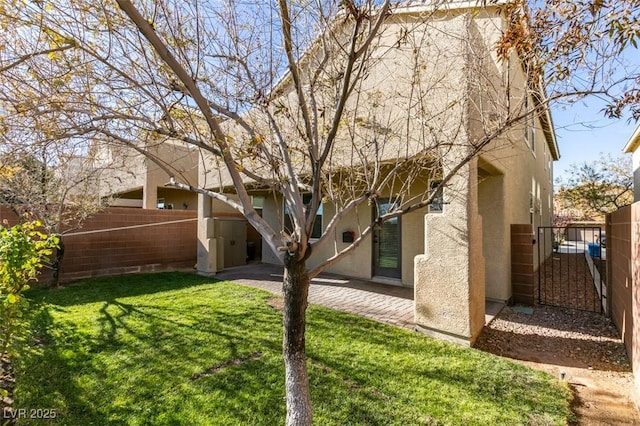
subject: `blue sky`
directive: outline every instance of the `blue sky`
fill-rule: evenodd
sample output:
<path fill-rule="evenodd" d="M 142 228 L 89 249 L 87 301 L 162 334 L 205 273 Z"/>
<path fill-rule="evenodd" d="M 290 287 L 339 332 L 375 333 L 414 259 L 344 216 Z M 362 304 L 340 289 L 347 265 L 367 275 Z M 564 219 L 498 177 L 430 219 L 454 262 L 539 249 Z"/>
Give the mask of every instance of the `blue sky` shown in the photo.
<path fill-rule="evenodd" d="M 607 119 L 602 111 L 604 104 L 596 99 L 592 98 L 574 104 L 570 106 L 558 106 L 552 109 L 552 115 L 555 127 L 561 158 L 554 165 L 555 178 L 566 176 L 566 172 L 571 165 L 594 161 L 604 154 L 610 153 L 614 157 L 631 154 L 623 154 L 622 150 L 638 124 L 633 121 L 629 121 L 629 116 L 619 119 Z"/>

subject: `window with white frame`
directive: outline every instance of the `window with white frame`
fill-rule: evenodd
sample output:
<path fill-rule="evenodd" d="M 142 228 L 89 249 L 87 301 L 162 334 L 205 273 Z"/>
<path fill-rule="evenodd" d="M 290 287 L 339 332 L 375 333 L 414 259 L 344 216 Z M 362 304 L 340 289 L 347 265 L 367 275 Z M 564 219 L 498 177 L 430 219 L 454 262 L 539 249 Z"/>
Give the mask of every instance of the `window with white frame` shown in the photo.
<path fill-rule="evenodd" d="M 532 225 L 534 224 L 535 204 L 534 196 L 533 192 L 530 192 L 529 197 L 529 201 L 530 201 L 529 205 L 530 223 Z"/>

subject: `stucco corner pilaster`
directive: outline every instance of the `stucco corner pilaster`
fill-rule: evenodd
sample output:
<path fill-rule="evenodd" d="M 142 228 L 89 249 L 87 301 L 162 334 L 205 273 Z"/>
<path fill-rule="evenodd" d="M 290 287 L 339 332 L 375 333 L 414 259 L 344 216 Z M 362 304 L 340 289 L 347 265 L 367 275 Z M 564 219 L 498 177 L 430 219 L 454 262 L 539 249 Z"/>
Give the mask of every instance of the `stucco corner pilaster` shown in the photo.
<path fill-rule="evenodd" d="M 215 221 L 213 217 L 212 206 L 212 201 L 210 197 L 198 194 L 198 221 L 197 262 L 196 267 L 198 274 L 208 276 L 213 275 L 217 272 L 221 250 L 219 250 L 219 243 L 215 237 Z"/>
<path fill-rule="evenodd" d="M 435 337 L 465 345 L 472 345 L 479 334 L 484 324 L 484 260 L 482 252 L 482 238 L 481 219 L 478 214 L 477 204 L 477 172 L 475 163 L 471 162 L 461 169 L 445 189 L 444 198 L 446 203 L 442 213 L 424 215 L 425 242 L 424 254 L 418 255 L 414 258 L 415 294 L 415 320 L 418 330 Z"/>

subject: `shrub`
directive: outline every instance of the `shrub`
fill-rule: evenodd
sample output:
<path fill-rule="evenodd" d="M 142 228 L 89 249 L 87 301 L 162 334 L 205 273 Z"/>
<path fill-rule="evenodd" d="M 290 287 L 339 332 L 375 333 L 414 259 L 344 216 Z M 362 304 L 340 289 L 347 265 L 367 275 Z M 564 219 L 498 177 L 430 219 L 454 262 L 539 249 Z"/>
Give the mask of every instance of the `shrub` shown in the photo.
<path fill-rule="evenodd" d="M 29 288 L 29 282 L 36 280 L 43 263 L 52 253 L 52 249 L 58 245 L 58 237 L 47 235 L 39 231 L 41 224 L 37 221 L 28 222 L 10 227 L 5 221 L 0 228 L 0 356 L 10 350 L 12 341 L 21 324 L 21 317 L 28 304 L 22 293 Z"/>

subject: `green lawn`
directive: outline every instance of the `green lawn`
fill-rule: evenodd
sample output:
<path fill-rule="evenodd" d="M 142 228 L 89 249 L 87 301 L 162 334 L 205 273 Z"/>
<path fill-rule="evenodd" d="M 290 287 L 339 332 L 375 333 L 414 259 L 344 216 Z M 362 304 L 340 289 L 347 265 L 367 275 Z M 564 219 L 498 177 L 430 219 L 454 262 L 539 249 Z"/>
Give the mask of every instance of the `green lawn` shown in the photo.
<path fill-rule="evenodd" d="M 270 294 L 228 282 L 219 282 L 190 274 L 166 273 L 93 279 L 59 290 L 33 290 L 28 293 L 33 302 L 30 319 L 34 330 L 23 356 L 15 360 L 17 382 L 14 409 L 54 409 L 59 418 L 33 424 L 98 425 L 148 424 L 153 425 L 283 425 L 285 408 L 281 346 L 281 312 L 267 304 Z M 568 407 L 569 390 L 549 376 L 478 351 L 450 345 L 407 331 L 313 305 L 308 312 L 307 346 L 315 425 L 436 425 L 527 425 L 565 424 L 570 415 Z"/>

